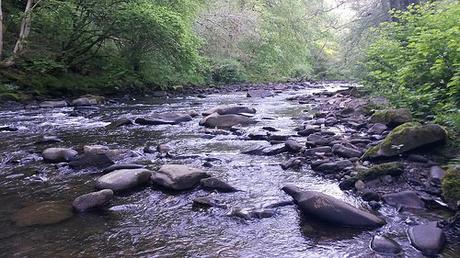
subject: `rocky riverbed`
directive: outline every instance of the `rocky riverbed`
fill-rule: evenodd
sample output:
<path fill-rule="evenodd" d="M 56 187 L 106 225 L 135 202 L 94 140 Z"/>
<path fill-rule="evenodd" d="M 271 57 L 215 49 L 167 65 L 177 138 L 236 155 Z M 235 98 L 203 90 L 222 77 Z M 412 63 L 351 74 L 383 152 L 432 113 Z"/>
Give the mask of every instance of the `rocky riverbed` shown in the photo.
<path fill-rule="evenodd" d="M 442 197 L 441 182 L 446 173 L 442 167 L 449 158 L 440 151 L 449 139 L 445 128 L 422 121 L 415 121 L 408 110 L 391 108 L 384 98 L 364 97 L 351 84 L 322 82 L 239 86 L 190 91 L 177 95 L 159 92 L 153 96 L 137 99 L 106 100 L 89 95 L 69 102 L 63 100 L 39 102 L 23 106 L 11 103 L 0 112 L 0 200 L 3 204 L 0 208 L 0 248 L 4 256 L 47 257 L 51 256 L 82 257 L 94 256 L 189 257 L 370 257 L 381 255 L 405 257 L 420 257 L 439 254 L 443 257 L 455 257 L 460 251 L 458 232 L 457 202 Z"/>

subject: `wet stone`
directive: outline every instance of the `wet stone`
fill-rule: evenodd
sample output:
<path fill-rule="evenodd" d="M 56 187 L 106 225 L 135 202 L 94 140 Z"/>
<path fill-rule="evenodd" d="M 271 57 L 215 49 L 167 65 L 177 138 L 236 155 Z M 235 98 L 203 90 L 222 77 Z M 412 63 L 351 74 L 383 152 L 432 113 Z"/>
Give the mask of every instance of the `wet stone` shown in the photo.
<path fill-rule="evenodd" d="M 79 212 L 83 212 L 94 208 L 100 207 L 108 203 L 113 197 L 114 193 L 111 189 L 105 189 L 103 190 L 82 195 L 78 197 L 73 201 L 72 205 L 75 210 Z"/>
<path fill-rule="evenodd" d="M 216 178 L 211 177 L 209 178 L 205 178 L 200 180 L 200 183 L 203 189 L 210 191 L 227 192 L 235 192 L 239 190 L 237 189 L 225 182 L 221 180 Z"/>
<path fill-rule="evenodd" d="M 402 252 L 402 249 L 400 245 L 395 241 L 385 236 L 378 236 L 378 235 L 373 237 L 370 243 L 371 249 L 376 252 L 380 254 L 387 255 L 394 255 L 398 254 Z"/>
<path fill-rule="evenodd" d="M 430 256 L 438 254 L 442 249 L 444 245 L 445 241 L 445 237 L 443 231 L 438 227 L 436 222 L 431 222 L 429 223 L 415 226 L 410 228 L 407 232 L 412 245 L 419 250 L 424 254 Z"/>
<path fill-rule="evenodd" d="M 403 192 L 387 194 L 383 195 L 382 197 L 385 202 L 386 203 L 392 206 L 394 206 L 398 208 L 419 209 L 423 209 L 425 207 L 424 203 L 417 193 L 413 191 L 403 191 Z"/>

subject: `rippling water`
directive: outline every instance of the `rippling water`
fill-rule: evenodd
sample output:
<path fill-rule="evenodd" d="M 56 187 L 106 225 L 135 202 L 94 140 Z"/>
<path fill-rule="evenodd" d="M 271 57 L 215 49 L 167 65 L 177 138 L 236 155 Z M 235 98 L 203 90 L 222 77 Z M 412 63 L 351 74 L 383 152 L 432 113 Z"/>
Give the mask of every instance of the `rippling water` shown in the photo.
<path fill-rule="evenodd" d="M 302 220 L 295 206 L 280 207 L 272 218 L 249 220 L 228 216 L 229 210 L 211 209 L 205 211 L 192 209 L 192 200 L 196 197 L 210 195 L 233 208 L 250 208 L 291 199 L 279 189 L 287 183 L 293 183 L 307 189 L 320 191 L 344 200 L 356 206 L 363 206 L 363 201 L 341 191 L 336 182 L 327 180 L 316 175 L 306 167 L 299 171 L 283 171 L 278 164 L 288 159 L 289 153 L 267 158 L 240 154 L 240 150 L 263 142 L 243 140 L 236 135 L 219 135 L 212 139 L 205 138 L 204 128 L 198 125 L 199 119 L 177 126 L 136 126 L 110 130 L 105 128 L 113 119 L 125 117 L 132 118 L 169 111 L 202 111 L 220 104 L 234 104 L 239 103 L 252 106 L 257 109 L 256 119 L 262 121 L 247 131 L 260 131 L 263 126 L 272 126 L 287 134 L 292 133 L 299 121 L 295 119 L 308 111 L 309 106 L 285 101 L 288 96 L 309 94 L 323 90 L 334 90 L 347 85 L 325 84 L 319 89 L 303 89 L 296 91 L 286 91 L 271 98 L 259 99 L 246 98 L 244 92 L 210 95 L 204 99 L 192 97 L 163 99 L 153 98 L 142 99 L 123 104 L 102 106 L 100 110 L 89 116 L 71 116 L 73 108 L 0 111 L 0 126 L 7 125 L 19 128 L 17 132 L 0 132 L 0 256 L 41 257 L 119 257 L 128 256 L 151 257 L 377 257 L 369 248 L 370 238 L 377 233 L 385 233 L 397 240 L 404 248 L 404 257 L 421 257 L 420 253 L 411 247 L 406 237 L 407 220 L 422 222 L 432 219 L 440 219 L 441 215 L 425 213 L 399 213 L 393 208 L 384 206 L 380 211 L 388 223 L 384 227 L 371 231 L 358 231 L 329 227 Z M 213 175 L 244 191 L 230 194 L 210 194 L 201 190 L 172 195 L 148 187 L 126 194 L 116 196 L 107 210 L 76 215 L 71 219 L 56 225 L 20 228 L 10 221 L 11 214 L 26 204 L 40 201 L 59 200 L 72 201 L 75 197 L 93 190 L 97 171 L 73 171 L 65 167 L 57 167 L 42 162 L 40 152 L 46 147 L 32 144 L 43 135 L 57 135 L 65 142 L 53 146 L 81 148 L 85 145 L 102 144 L 114 149 L 132 150 L 121 162 L 181 163 L 201 167 L 205 157 L 218 158 L 213 167 L 206 170 Z M 177 160 L 158 159 L 155 155 L 142 153 L 147 142 L 153 145 L 169 142 L 174 148 L 174 154 L 199 155 L 201 157 Z M 444 257 L 454 257 L 459 248 L 451 244 L 444 252 Z M 335 128 L 339 134 L 342 128 Z"/>

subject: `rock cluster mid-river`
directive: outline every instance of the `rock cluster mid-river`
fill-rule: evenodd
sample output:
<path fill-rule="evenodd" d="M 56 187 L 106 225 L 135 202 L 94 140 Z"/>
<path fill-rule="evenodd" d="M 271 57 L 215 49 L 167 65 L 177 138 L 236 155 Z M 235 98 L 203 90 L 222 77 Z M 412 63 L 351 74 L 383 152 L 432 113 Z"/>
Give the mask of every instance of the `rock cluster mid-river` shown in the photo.
<path fill-rule="evenodd" d="M 297 136 L 295 129 L 315 107 L 315 101 L 303 102 L 285 100 L 297 95 L 310 95 L 315 92 L 338 90 L 349 85 L 323 83 L 314 87 L 304 87 L 308 84 L 285 88 L 266 98 L 246 98 L 246 92 L 218 93 L 197 97 L 154 97 L 75 110 L 71 107 L 55 108 L 32 108 L 0 111 L 0 125 L 19 129 L 15 131 L 0 132 L 0 256 L 7 257 L 248 257 L 372 257 L 377 255 L 368 246 L 374 235 L 386 235 L 399 243 L 403 249 L 401 257 L 422 257 L 421 253 L 411 246 L 407 238 L 407 230 L 410 226 L 447 218 L 443 212 L 422 211 L 400 212 L 394 207 L 385 204 L 375 213 L 386 221 L 385 225 L 376 229 L 356 230 L 336 227 L 305 220 L 294 204 L 271 209 L 269 214 L 264 214 L 264 206 L 292 199 L 280 189 L 290 183 L 303 189 L 325 193 L 361 209 L 370 209 L 361 198 L 340 189 L 336 180 L 328 179 L 312 171 L 308 165 L 295 169 L 282 170 L 281 165 L 294 155 L 287 153 L 269 156 L 242 154 L 245 150 L 269 143 L 265 141 L 250 140 L 247 134 L 271 131 L 280 137 Z M 166 164 L 181 164 L 202 169 L 212 176 L 223 180 L 241 191 L 230 193 L 207 192 L 200 188 L 194 190 L 173 193 L 150 186 L 141 187 L 128 192 L 117 193 L 105 209 L 75 214 L 70 218 L 58 224 L 22 227 L 11 219 L 19 209 L 42 202 L 56 201 L 70 204 L 77 197 L 95 190 L 96 179 L 102 175 L 98 169 L 73 169 L 64 164 L 52 164 L 42 161 L 42 150 L 51 147 L 67 147 L 80 151 L 88 145 L 102 145 L 114 150 L 114 158 L 118 164 L 143 164 L 154 167 Z M 111 122 L 120 118 L 133 119 L 168 112 L 189 112 L 193 110 L 201 113 L 216 106 L 240 104 L 257 109 L 254 119 L 259 122 L 243 128 L 240 133 L 210 130 L 198 125 L 202 115 L 177 125 L 137 125 L 115 128 L 106 127 Z M 210 197 L 222 206 L 207 209 L 193 207 L 193 200 L 198 197 Z M 171 148 L 168 155 L 144 152 L 145 147 L 166 144 Z M 448 243 L 441 254 L 445 257 L 453 257 L 460 252 L 459 244 Z M 37 144 L 45 135 L 57 136 L 62 142 Z M 339 136 L 348 130 L 343 126 L 331 126 L 327 129 Z M 248 211 L 262 211 L 258 217 L 244 218 Z"/>

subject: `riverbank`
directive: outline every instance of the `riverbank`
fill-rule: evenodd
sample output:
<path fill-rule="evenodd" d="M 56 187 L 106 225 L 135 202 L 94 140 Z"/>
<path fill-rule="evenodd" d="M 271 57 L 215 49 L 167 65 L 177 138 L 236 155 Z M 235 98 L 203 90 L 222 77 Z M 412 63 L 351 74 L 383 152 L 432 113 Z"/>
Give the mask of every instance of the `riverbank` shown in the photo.
<path fill-rule="evenodd" d="M 4 219 L 0 222 L 5 229 L 1 238 L 8 251 L 26 255 L 40 254 L 95 255 L 173 255 L 274 256 L 319 256 L 370 255 L 382 251 L 378 245 L 380 235 L 397 241 L 398 250 L 407 256 L 421 255 L 408 240 L 407 230 L 417 232 L 408 236 L 418 249 L 427 252 L 420 243 L 427 243 L 447 256 L 458 252 L 458 223 L 448 222 L 458 208 L 456 202 L 443 197 L 440 183 L 445 173 L 444 166 L 458 154 L 457 149 L 449 147 L 444 129 L 427 123 L 415 124 L 408 110 L 393 110 L 384 98 L 364 97 L 347 83 L 322 83 L 315 84 L 299 83 L 224 87 L 225 89 L 203 89 L 178 95 L 162 92 L 155 97 L 96 100 L 78 104 L 69 99 L 65 106 L 53 106 L 49 103 L 38 102 L 9 111 L 2 111 L 4 125 L 18 130 L 1 133 L 2 175 L 0 185 L 5 191 L 0 197 L 5 206 L 0 211 Z M 330 222 L 320 223 L 329 214 L 326 208 L 318 221 L 299 211 L 305 203 L 296 207 L 280 189 L 290 184 L 335 198 L 332 202 L 342 207 L 347 203 L 377 217 L 377 228 L 351 229 L 340 224 L 331 228 Z M 46 226 L 36 227 L 37 220 L 50 214 L 29 213 L 38 206 L 58 212 L 57 220 Z M 130 188 L 133 177 L 137 186 L 130 190 L 119 191 L 120 184 L 113 185 L 113 177 L 121 168 L 135 170 L 132 175 L 127 171 L 122 186 Z M 396 148 L 385 149 L 385 139 L 396 132 L 406 135 L 392 138 L 409 140 L 388 144 Z M 423 239 L 425 229 L 433 230 L 443 237 Z M 175 182 L 171 174 L 195 175 L 184 181 Z M 36 239 L 30 248 L 24 248 L 22 239 Z M 378 151 L 364 153 L 378 145 Z M 188 167 L 168 167 L 171 163 Z M 75 212 L 67 212 L 73 202 Z M 407 135 L 420 132 L 424 137 Z M 373 250 L 366 246 L 373 239 Z M 51 240 L 44 243 L 43 233 Z M 96 187 L 106 192 L 94 192 Z M 351 221 L 339 221 L 346 225 Z M 110 167 L 114 162 L 119 167 Z"/>

